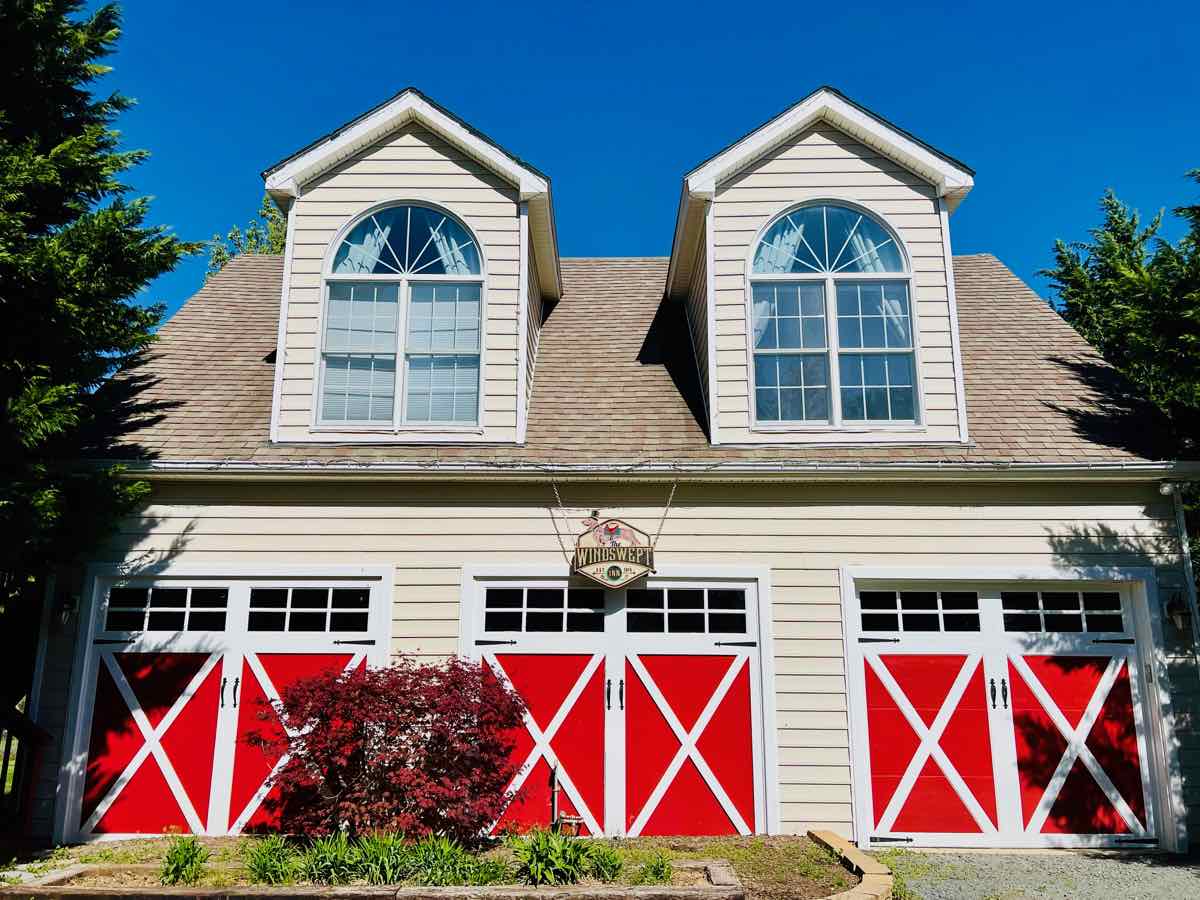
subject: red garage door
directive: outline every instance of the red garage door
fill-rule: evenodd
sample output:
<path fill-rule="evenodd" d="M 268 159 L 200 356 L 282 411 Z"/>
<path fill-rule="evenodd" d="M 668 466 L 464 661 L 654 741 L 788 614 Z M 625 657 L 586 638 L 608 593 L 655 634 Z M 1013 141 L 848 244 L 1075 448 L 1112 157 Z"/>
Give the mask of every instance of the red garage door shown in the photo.
<path fill-rule="evenodd" d="M 549 824 L 554 803 L 551 786 L 558 785 L 557 808 L 562 815 L 579 818 L 580 831 L 593 834 L 690 835 L 748 834 L 766 830 L 759 697 L 759 660 L 752 592 L 748 587 L 680 584 L 617 591 L 511 584 L 487 586 L 477 628 L 483 636 L 476 642 L 486 666 L 520 693 L 528 708 L 514 754 L 518 772 L 511 785 L 516 797 L 497 825 L 498 830 Z"/>
<path fill-rule="evenodd" d="M 1128 597 L 1113 589 L 1035 588 L 950 590 L 914 585 L 911 589 L 863 590 L 858 595 L 861 635 L 857 637 L 862 690 L 859 718 L 867 736 L 870 841 L 881 844 L 896 841 L 949 846 L 1151 846 L 1158 843 L 1133 614 Z"/>
<path fill-rule="evenodd" d="M 221 834 L 274 827 L 280 814 L 271 794 L 271 776 L 285 760 L 276 752 L 264 750 L 258 739 L 285 736 L 289 730 L 275 705 L 288 686 L 322 671 L 351 669 L 363 665 L 376 640 L 370 636 L 371 590 L 360 582 L 287 583 L 131 582 L 116 583 L 103 592 L 87 663 L 87 690 L 84 700 L 87 762 L 81 777 L 71 784 L 78 797 L 78 817 L 67 823 L 67 837 L 84 839 L 100 835 L 156 835 L 168 831 Z"/>

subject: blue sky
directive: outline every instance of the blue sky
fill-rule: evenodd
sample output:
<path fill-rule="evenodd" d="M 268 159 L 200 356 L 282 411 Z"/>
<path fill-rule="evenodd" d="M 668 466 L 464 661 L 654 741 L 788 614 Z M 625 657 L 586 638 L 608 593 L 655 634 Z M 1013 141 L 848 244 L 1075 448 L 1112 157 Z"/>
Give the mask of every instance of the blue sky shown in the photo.
<path fill-rule="evenodd" d="M 552 177 L 563 256 L 665 255 L 669 252 L 681 177 L 691 167 L 822 84 L 827 83 L 976 169 L 976 187 L 951 219 L 955 253 L 990 251 L 1044 293 L 1037 270 L 1049 264 L 1055 237 L 1076 238 L 1098 220 L 1097 199 L 1107 186 L 1147 214 L 1200 198 L 1185 172 L 1200 165 L 1200 68 L 1194 61 L 1200 6 L 1193 1 L 1132 7 L 1125 3 L 888 4 L 602 3 L 342 3 L 133 0 L 124 4 L 125 32 L 106 84 L 140 101 L 120 122 L 126 146 L 150 149 L 152 158 L 126 178 L 139 193 L 154 195 L 153 217 L 189 239 L 205 239 L 253 216 L 262 194 L 260 170 L 411 83 Z M 166 302 L 171 313 L 202 283 L 205 260 L 197 256 L 152 284 L 143 299 Z"/>

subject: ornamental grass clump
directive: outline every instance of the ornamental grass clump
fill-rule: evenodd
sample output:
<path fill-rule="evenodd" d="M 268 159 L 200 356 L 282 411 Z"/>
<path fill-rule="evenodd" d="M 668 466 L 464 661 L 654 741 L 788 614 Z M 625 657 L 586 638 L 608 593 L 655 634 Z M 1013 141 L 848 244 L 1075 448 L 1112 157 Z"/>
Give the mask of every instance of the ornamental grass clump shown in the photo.
<path fill-rule="evenodd" d="M 265 725 L 249 738 L 270 753 L 288 758 L 271 782 L 278 789 L 265 806 L 278 816 L 283 832 L 324 836 L 344 831 L 351 837 L 383 831 L 418 837 L 437 833 L 471 847 L 501 815 L 510 799 L 505 790 L 516 772 L 511 757 L 517 730 L 522 723 L 523 706 L 516 694 L 477 662 L 460 659 L 430 665 L 404 657 L 389 667 L 327 673 L 298 681 L 285 691 L 274 712 L 265 708 L 259 716 L 264 723 L 275 722 L 275 715 L 290 725 L 286 732 Z"/>
<path fill-rule="evenodd" d="M 561 885 L 574 884 L 590 873 L 590 842 L 558 832 L 538 829 L 512 840 L 510 846 L 516 861 L 516 875 L 522 881 L 531 885 Z"/>
<path fill-rule="evenodd" d="M 588 855 L 587 862 L 589 874 L 597 880 L 606 883 L 611 883 L 619 877 L 624 863 L 621 853 L 616 849 L 601 843 L 592 843 L 588 848 Z"/>
<path fill-rule="evenodd" d="M 297 877 L 299 864 L 299 855 L 295 847 L 285 838 L 279 835 L 270 835 L 263 838 L 251 841 L 247 844 L 243 854 L 243 861 L 252 881 L 257 884 L 274 885 L 290 884 Z"/>
<path fill-rule="evenodd" d="M 299 870 L 303 877 L 314 884 L 337 885 L 344 885 L 355 879 L 359 872 L 359 849 L 349 840 L 344 832 L 338 832 L 331 835 L 315 838 L 300 857 Z"/>
<path fill-rule="evenodd" d="M 359 870 L 360 874 L 369 884 L 376 885 L 398 884 L 411 876 L 413 870 L 414 856 L 410 845 L 405 842 L 403 835 L 383 832 L 377 832 L 359 837 L 357 843 Z"/>
<path fill-rule="evenodd" d="M 193 836 L 184 837 L 176 836 L 171 839 L 163 860 L 160 876 L 160 880 L 163 885 L 175 886 L 180 885 L 194 885 L 199 882 L 205 871 L 205 865 L 210 855 L 208 850 Z"/>
<path fill-rule="evenodd" d="M 632 883 L 636 885 L 666 884 L 670 883 L 673 877 L 673 867 L 669 857 L 660 851 L 643 864 L 634 875 Z"/>

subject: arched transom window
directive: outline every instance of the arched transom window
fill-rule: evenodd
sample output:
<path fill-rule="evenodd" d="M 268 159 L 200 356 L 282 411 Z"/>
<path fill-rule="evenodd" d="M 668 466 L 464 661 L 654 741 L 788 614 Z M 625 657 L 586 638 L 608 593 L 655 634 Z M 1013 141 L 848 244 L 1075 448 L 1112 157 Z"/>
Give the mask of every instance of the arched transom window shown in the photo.
<path fill-rule="evenodd" d="M 367 425 L 439 424 L 474 425 L 479 419 L 483 278 L 479 246 L 465 226 L 439 209 L 414 205 L 397 205 L 369 213 L 350 230 L 337 249 L 326 282 L 319 420 L 323 424 L 345 423 Z"/>
<path fill-rule="evenodd" d="M 918 418 L 910 278 L 905 256 L 895 235 L 868 214 L 847 206 L 817 203 L 784 213 L 767 228 L 755 247 L 751 265 L 751 335 L 754 387 L 754 420 L 760 424 L 816 423 L 836 426 L 863 423 L 915 423 Z"/>

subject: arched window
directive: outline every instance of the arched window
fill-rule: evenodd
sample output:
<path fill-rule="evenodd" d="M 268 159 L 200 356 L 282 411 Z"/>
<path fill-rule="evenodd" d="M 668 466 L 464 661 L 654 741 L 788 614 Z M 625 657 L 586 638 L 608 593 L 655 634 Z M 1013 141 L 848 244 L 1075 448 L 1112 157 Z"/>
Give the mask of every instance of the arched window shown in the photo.
<path fill-rule="evenodd" d="M 479 421 L 480 369 L 483 277 L 479 244 L 463 224 L 437 208 L 415 205 L 397 205 L 371 212 L 351 228 L 336 250 L 326 282 L 319 421 L 325 424 L 341 423 L 374 425 L 435 424 L 472 425 Z"/>
<path fill-rule="evenodd" d="M 910 276 L 905 255 L 895 235 L 870 215 L 852 207 L 824 203 L 803 206 L 783 214 L 766 229 L 754 248 L 751 264 L 751 327 L 754 382 L 754 418 L 757 424 L 817 423 L 833 425 L 864 423 L 915 423 L 918 418 Z"/>

